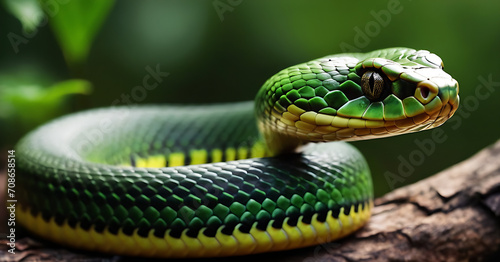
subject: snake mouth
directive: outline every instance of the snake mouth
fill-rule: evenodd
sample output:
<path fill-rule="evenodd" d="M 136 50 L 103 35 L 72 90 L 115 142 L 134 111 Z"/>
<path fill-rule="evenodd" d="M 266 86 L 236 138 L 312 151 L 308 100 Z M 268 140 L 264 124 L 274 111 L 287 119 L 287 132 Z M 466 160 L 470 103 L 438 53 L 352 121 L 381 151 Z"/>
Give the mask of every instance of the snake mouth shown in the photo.
<path fill-rule="evenodd" d="M 419 131 L 439 126 L 452 116 L 458 106 L 458 98 L 443 105 L 440 98 L 436 96 L 436 102 L 425 111 L 425 106 L 423 112 L 418 114 L 395 120 L 374 120 L 359 118 L 351 118 L 340 116 L 333 116 L 304 110 L 292 105 L 282 115 L 276 123 L 275 128 L 278 132 L 285 133 L 290 136 L 295 137 L 303 141 L 311 141 L 322 142 L 340 140 L 351 141 L 378 138 Z"/>

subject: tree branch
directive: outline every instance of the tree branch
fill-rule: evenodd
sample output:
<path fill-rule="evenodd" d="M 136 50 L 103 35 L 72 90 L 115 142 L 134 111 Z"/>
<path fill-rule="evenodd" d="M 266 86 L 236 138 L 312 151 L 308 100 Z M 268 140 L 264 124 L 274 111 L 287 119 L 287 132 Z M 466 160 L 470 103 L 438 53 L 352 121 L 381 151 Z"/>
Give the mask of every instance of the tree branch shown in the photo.
<path fill-rule="evenodd" d="M 316 261 L 357 261 L 367 258 L 371 261 L 461 261 L 493 259 L 500 249 L 500 141 L 490 147 L 485 149 L 469 159 L 438 174 L 416 183 L 396 190 L 376 200 L 373 215 L 368 225 L 352 237 L 341 242 L 339 248 L 322 251 Z"/>

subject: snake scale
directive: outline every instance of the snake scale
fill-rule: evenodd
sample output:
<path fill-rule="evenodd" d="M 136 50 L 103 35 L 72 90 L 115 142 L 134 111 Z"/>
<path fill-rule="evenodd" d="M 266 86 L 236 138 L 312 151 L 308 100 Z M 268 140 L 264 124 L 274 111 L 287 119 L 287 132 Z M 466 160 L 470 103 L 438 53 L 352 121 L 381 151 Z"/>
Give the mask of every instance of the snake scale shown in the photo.
<path fill-rule="evenodd" d="M 336 54 L 287 68 L 268 79 L 257 93 L 256 101 L 207 105 L 113 107 L 82 112 L 57 119 L 29 133 L 16 145 L 19 206 L 17 213 L 19 222 L 36 235 L 70 247 L 122 255 L 161 257 L 204 257 L 242 255 L 298 248 L 334 240 L 352 233 L 368 221 L 373 204 L 373 191 L 369 167 L 361 154 L 346 141 L 377 138 L 418 131 L 439 126 L 452 116 L 459 104 L 458 82 L 444 72 L 441 59 L 433 53 L 405 48 L 389 48 L 366 53 Z M 307 143 L 335 141 L 330 143 Z"/>

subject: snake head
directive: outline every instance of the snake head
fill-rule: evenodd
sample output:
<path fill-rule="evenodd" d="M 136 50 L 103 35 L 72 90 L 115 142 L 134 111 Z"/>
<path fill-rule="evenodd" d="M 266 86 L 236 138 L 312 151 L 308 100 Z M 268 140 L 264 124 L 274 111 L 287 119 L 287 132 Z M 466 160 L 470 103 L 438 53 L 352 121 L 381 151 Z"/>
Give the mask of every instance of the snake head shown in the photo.
<path fill-rule="evenodd" d="M 389 136 L 437 127 L 451 117 L 458 107 L 459 101 L 457 81 L 444 71 L 441 58 L 428 51 L 403 48 L 389 48 L 362 54 L 358 53 L 334 55 L 293 66 L 281 71 L 266 82 L 258 94 L 263 98 L 257 101 L 257 111 L 266 111 L 268 114 L 258 114 L 259 126 L 265 133 L 278 132 L 281 136 L 292 137 L 304 141 L 358 140 Z"/>

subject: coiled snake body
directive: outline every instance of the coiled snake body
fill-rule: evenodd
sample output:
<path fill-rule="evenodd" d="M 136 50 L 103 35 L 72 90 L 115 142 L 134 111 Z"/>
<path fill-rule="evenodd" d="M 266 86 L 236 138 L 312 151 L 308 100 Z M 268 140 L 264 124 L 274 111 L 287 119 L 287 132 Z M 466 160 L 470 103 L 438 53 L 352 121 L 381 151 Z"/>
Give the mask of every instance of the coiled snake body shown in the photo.
<path fill-rule="evenodd" d="M 345 142 L 303 144 L 310 142 L 369 139 L 417 131 L 439 126 L 452 116 L 459 104 L 458 83 L 442 69 L 441 59 L 432 53 L 404 48 L 389 48 L 368 53 L 338 54 L 290 67 L 271 77 L 258 92 L 256 101 L 204 106 L 161 106 L 119 107 L 87 111 L 58 119 L 35 130 L 20 141 L 16 148 L 18 167 L 18 220 L 27 229 L 44 238 L 72 247 L 116 254 L 163 257 L 199 257 L 239 255 L 297 248 L 334 240 L 360 228 L 369 219 L 373 196 L 370 172 L 362 154 Z"/>

